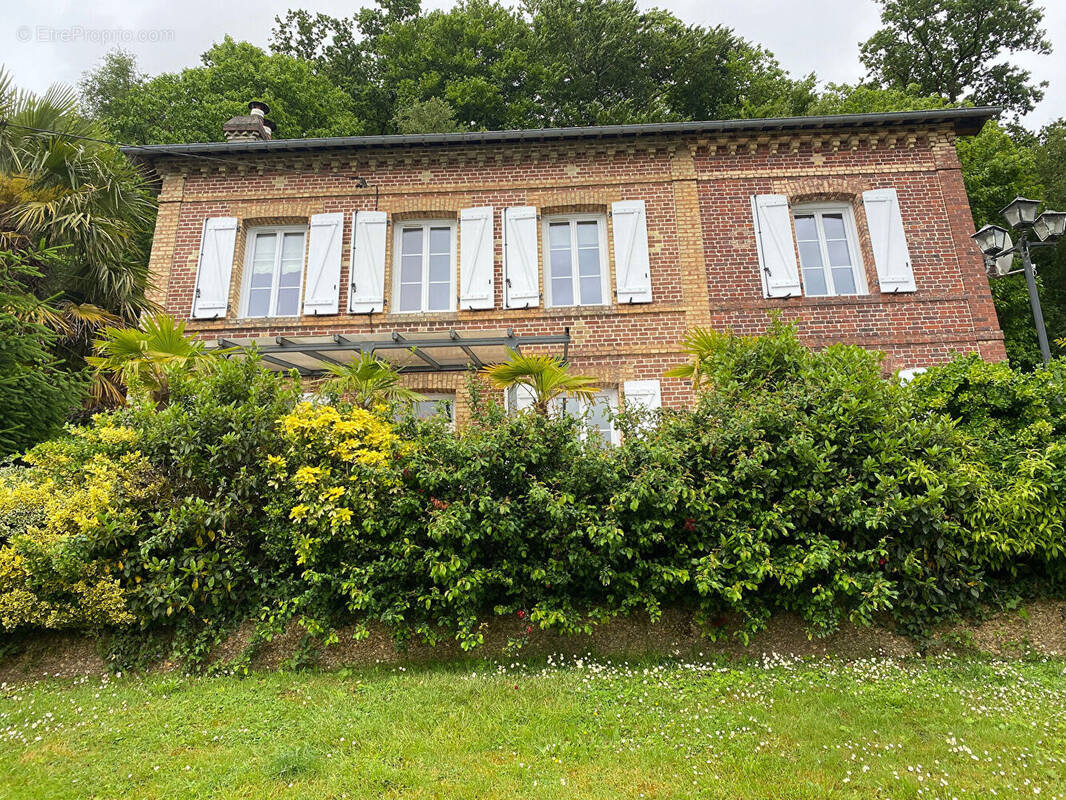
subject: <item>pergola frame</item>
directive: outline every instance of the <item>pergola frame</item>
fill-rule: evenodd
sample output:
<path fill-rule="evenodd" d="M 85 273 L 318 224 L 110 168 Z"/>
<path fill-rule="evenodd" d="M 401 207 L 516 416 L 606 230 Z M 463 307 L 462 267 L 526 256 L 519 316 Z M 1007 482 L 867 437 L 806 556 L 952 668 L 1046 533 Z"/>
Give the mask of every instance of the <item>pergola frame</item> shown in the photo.
<path fill-rule="evenodd" d="M 392 331 L 390 339 L 367 338 L 349 334 L 336 334 L 320 337 L 310 337 L 321 341 L 295 341 L 292 337 L 276 336 L 273 344 L 258 342 L 244 344 L 231 338 L 221 337 L 217 339 L 217 347 L 222 348 L 254 349 L 263 361 L 284 369 L 295 369 L 302 377 L 313 377 L 325 373 L 325 365 L 320 370 L 286 361 L 284 355 L 302 355 L 327 364 L 345 364 L 347 361 L 334 357 L 339 353 L 376 353 L 380 351 L 406 350 L 418 357 L 424 363 L 397 365 L 397 371 L 404 373 L 458 372 L 481 368 L 494 362 L 477 353 L 479 348 L 507 348 L 520 353 L 523 347 L 563 345 L 563 362 L 568 361 L 570 338 L 570 330 L 568 326 L 562 334 L 531 335 L 517 336 L 510 327 L 504 335 L 463 335 L 453 328 L 439 338 L 408 338 L 414 334 Z M 442 348 L 460 348 L 467 358 L 467 363 L 447 362 L 434 357 L 433 351 Z"/>

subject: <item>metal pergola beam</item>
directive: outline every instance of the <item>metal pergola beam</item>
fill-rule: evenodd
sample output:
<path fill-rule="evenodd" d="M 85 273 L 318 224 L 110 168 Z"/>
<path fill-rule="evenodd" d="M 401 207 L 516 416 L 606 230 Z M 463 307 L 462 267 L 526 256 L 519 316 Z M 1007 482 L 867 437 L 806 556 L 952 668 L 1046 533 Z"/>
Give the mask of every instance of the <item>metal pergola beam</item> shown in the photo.
<path fill-rule="evenodd" d="M 216 341 L 220 348 L 254 349 L 266 362 L 287 369 L 296 369 L 301 376 L 311 376 L 326 370 L 305 367 L 284 360 L 287 356 L 300 354 L 326 363 L 341 364 L 347 363 L 330 355 L 334 353 L 368 352 L 398 350 L 410 351 L 422 360 L 423 364 L 397 366 L 398 370 L 405 373 L 455 372 L 468 370 L 471 365 L 480 369 L 487 362 L 476 353 L 476 348 L 491 347 L 506 347 L 521 353 L 522 346 L 563 345 L 565 361 L 569 350 L 570 336 L 568 327 L 564 334 L 517 336 L 509 328 L 504 336 L 479 336 L 465 337 L 453 328 L 439 338 L 419 340 L 408 339 L 401 332 L 392 332 L 392 341 L 356 339 L 340 334 L 314 342 L 298 342 L 283 336 L 275 336 L 273 344 L 263 343 L 240 344 L 232 339 L 220 338 Z M 442 363 L 424 350 L 436 348 L 453 348 L 459 347 L 469 360 L 469 364 L 456 364 Z"/>

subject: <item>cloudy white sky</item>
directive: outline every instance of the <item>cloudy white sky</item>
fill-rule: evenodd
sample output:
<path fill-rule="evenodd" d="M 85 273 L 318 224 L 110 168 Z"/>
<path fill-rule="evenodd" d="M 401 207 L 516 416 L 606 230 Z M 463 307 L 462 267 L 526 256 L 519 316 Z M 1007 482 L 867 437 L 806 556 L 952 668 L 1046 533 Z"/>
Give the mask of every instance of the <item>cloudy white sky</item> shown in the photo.
<path fill-rule="evenodd" d="M 370 0 L 259 0 L 255 4 L 214 0 L 73 0 L 0 0 L 0 59 L 21 87 L 40 91 L 53 82 L 73 82 L 115 44 L 108 37 L 135 37 L 121 44 L 136 53 L 142 70 L 152 74 L 198 64 L 199 55 L 225 33 L 265 47 L 274 17 L 291 7 L 301 7 L 345 17 L 360 5 L 371 5 Z M 822 81 L 849 82 L 861 78 L 857 43 L 869 37 L 878 26 L 877 5 L 869 0 L 640 0 L 641 7 L 665 7 L 689 23 L 729 25 L 742 35 L 769 48 L 795 76 L 815 71 Z M 1066 114 L 1066 0 L 1046 0 L 1046 29 L 1056 52 L 1050 56 L 1024 56 L 1018 60 L 1040 80 L 1050 81 L 1044 102 L 1024 121 L 1033 128 Z M 450 6 L 452 0 L 424 0 L 426 8 Z"/>

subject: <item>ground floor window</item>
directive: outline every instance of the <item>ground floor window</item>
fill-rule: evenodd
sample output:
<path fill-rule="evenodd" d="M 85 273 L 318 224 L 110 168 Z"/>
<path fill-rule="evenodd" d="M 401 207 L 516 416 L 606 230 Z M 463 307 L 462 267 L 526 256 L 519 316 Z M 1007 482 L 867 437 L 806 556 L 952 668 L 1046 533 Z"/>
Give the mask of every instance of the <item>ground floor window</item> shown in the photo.
<path fill-rule="evenodd" d="M 439 416 L 444 417 L 451 426 L 455 424 L 455 395 L 451 393 L 422 393 L 422 398 L 412 402 L 412 409 L 415 417 L 419 419 L 430 419 Z"/>
<path fill-rule="evenodd" d="M 595 437 L 607 444 L 617 444 L 620 440 L 614 424 L 613 415 L 617 412 L 618 402 L 618 389 L 602 389 L 590 400 L 581 400 L 574 398 L 558 398 L 549 405 L 549 413 L 565 413 L 581 420 L 583 438 Z M 512 411 L 530 408 L 533 404 L 533 395 L 526 387 L 519 386 L 510 388 L 507 394 L 507 408 Z"/>

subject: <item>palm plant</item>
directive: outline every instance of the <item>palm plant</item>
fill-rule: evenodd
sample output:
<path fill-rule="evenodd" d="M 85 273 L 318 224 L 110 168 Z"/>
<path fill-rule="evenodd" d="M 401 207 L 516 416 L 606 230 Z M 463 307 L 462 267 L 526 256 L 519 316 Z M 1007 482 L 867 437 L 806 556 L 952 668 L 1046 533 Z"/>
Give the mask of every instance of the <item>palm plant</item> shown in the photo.
<path fill-rule="evenodd" d="M 327 391 L 346 398 L 359 407 L 369 410 L 384 402 L 410 402 L 422 399 L 422 395 L 400 384 L 400 376 L 394 366 L 371 353 L 363 352 L 360 357 L 347 364 L 332 364 L 327 367 L 332 377 L 322 387 Z"/>
<path fill-rule="evenodd" d="M 95 371 L 98 383 L 94 390 L 95 397 L 106 395 L 108 391 L 101 381 L 122 384 L 132 390 L 148 392 L 157 405 L 165 406 L 169 398 L 168 369 L 194 369 L 202 366 L 221 351 L 208 352 L 203 342 L 185 336 L 185 324 L 160 314 L 143 319 L 140 328 L 108 327 L 94 343 L 96 354 L 86 359 Z"/>
<path fill-rule="evenodd" d="M 591 401 L 598 387 L 596 379 L 590 376 L 570 374 L 568 365 L 557 357 L 545 355 L 526 355 L 513 350 L 508 350 L 508 360 L 497 365 L 485 367 L 483 373 L 496 387 L 506 390 L 518 387 L 525 387 L 533 396 L 533 408 L 539 415 L 546 416 L 552 401 L 559 397 L 571 397 Z"/>
<path fill-rule="evenodd" d="M 673 377 L 686 379 L 691 381 L 694 388 L 699 388 L 707 376 L 707 360 L 721 348 L 723 335 L 714 331 L 698 327 L 687 331 L 682 341 L 682 348 L 692 358 L 689 362 L 669 370 L 665 373 L 665 377 Z"/>
<path fill-rule="evenodd" d="M 74 90 L 55 86 L 42 95 L 14 91 L 9 76 L 0 69 L 0 117 L 6 123 L 0 127 L 0 247 L 9 250 L 39 247 L 70 246 L 61 266 L 53 263 L 33 288 L 38 297 L 60 295 L 62 300 L 95 305 L 133 321 L 146 307 L 144 292 L 148 279 L 146 251 L 155 207 L 142 177 L 113 146 L 95 140 L 105 136 L 99 125 L 78 115 Z"/>

